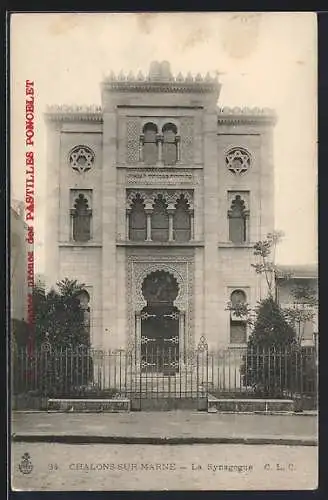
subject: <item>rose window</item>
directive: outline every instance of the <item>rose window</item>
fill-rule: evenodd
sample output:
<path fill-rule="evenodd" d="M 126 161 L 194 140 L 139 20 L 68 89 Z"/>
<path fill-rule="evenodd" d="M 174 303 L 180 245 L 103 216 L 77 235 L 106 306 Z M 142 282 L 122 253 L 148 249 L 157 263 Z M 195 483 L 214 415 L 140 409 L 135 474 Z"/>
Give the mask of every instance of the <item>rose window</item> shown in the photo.
<path fill-rule="evenodd" d="M 226 163 L 227 167 L 232 173 L 239 174 L 245 173 L 250 167 L 251 159 L 249 153 L 245 150 L 241 148 L 234 148 L 228 152 L 226 156 Z"/>
<path fill-rule="evenodd" d="M 93 151 L 89 148 L 85 146 L 76 146 L 71 152 L 69 156 L 69 162 L 71 166 L 74 170 L 78 172 L 83 173 L 91 169 L 94 163 L 95 156 Z"/>

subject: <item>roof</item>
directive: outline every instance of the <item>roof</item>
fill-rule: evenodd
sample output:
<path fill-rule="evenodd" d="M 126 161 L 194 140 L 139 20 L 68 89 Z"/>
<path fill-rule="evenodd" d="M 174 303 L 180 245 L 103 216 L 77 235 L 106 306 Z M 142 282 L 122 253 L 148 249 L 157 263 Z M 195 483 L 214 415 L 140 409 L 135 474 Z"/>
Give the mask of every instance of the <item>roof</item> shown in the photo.
<path fill-rule="evenodd" d="M 278 265 L 278 268 L 282 271 L 286 273 L 290 273 L 292 276 L 292 278 L 313 278 L 317 279 L 318 277 L 318 268 L 317 264 L 307 264 L 305 265 Z"/>

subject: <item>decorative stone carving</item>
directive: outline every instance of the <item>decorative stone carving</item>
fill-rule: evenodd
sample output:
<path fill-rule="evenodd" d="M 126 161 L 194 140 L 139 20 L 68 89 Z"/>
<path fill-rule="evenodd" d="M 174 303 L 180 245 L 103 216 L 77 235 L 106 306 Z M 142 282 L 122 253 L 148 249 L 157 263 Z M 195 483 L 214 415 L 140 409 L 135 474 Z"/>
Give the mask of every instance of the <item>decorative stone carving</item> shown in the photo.
<path fill-rule="evenodd" d="M 158 195 L 161 195 L 166 202 L 169 206 L 169 208 L 173 208 L 182 194 L 187 201 L 190 209 L 193 210 L 193 192 L 185 190 L 129 190 L 127 196 L 126 202 L 126 206 L 127 210 L 130 210 L 133 202 L 137 194 L 143 199 L 146 205 L 152 207 Z"/>
<path fill-rule="evenodd" d="M 245 213 L 248 214 L 249 210 L 249 195 L 250 195 L 249 191 L 228 191 L 228 205 L 230 210 L 232 204 L 236 198 L 239 198 L 243 201 L 244 205 Z"/>
<path fill-rule="evenodd" d="M 242 107 L 218 107 L 218 124 L 256 124 L 260 123 L 272 125 L 276 123 L 277 119 L 276 113 L 273 109 L 269 108 L 262 108 L 254 107 L 256 108 Z"/>
<path fill-rule="evenodd" d="M 195 174 L 187 170 L 179 169 L 179 171 L 174 171 L 170 169 L 170 171 L 164 171 L 157 169 L 151 169 L 143 170 L 140 169 L 127 172 L 126 177 L 126 184 L 131 185 L 149 185 L 154 186 L 158 185 L 162 186 L 171 185 L 191 185 L 199 183 L 199 179 L 193 175 Z"/>
<path fill-rule="evenodd" d="M 90 170 L 94 163 L 95 159 L 95 155 L 91 148 L 84 146 L 79 145 L 75 147 L 70 151 L 69 156 L 69 163 L 72 169 L 80 173 L 84 173 Z"/>
<path fill-rule="evenodd" d="M 226 153 L 225 160 L 226 164 L 229 171 L 235 174 L 239 174 L 240 175 L 248 171 L 251 165 L 251 157 L 248 151 L 239 147 L 235 147 L 231 149 Z"/>
<path fill-rule="evenodd" d="M 139 141 L 140 131 L 139 120 L 135 119 L 128 119 L 126 123 L 126 155 L 127 163 L 137 163 L 139 160 Z"/>
<path fill-rule="evenodd" d="M 194 259 L 190 256 L 162 256 L 154 254 L 147 257 L 135 255 L 128 256 L 127 261 L 127 288 L 128 306 L 129 328 L 129 336 L 130 342 L 134 342 L 135 336 L 135 315 L 140 314 L 146 303 L 142 293 L 142 285 L 145 278 L 152 272 L 160 270 L 167 271 L 175 277 L 179 286 L 179 292 L 173 304 L 185 315 L 186 350 L 192 348 L 194 344 L 194 308 L 193 304 L 194 296 L 193 291 L 194 281 Z"/>
<path fill-rule="evenodd" d="M 73 105 L 48 105 L 45 114 L 45 118 L 50 121 L 78 121 L 103 122 L 102 107 L 98 105 L 85 105 L 81 106 Z"/>
<path fill-rule="evenodd" d="M 180 131 L 181 141 L 181 163 L 185 164 L 189 164 L 193 163 L 194 157 L 194 119 L 191 117 L 185 117 L 181 119 Z"/>

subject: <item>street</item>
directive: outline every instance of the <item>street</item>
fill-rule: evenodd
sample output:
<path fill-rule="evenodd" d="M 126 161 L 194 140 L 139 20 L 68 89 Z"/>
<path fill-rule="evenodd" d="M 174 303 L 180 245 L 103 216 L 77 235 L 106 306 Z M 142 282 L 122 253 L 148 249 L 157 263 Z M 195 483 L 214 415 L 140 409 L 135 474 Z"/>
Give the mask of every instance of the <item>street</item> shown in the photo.
<path fill-rule="evenodd" d="M 12 443 L 12 488 L 16 490 L 54 491 L 59 490 L 108 490 L 221 490 L 264 489 L 274 490 L 289 489 L 313 489 L 317 488 L 318 450 L 316 446 L 238 445 L 230 444 L 196 445 L 113 445 L 99 444 L 77 445 L 46 443 L 20 443 Z M 25 453 L 29 453 L 29 459 L 34 469 L 24 474 L 19 468 Z"/>

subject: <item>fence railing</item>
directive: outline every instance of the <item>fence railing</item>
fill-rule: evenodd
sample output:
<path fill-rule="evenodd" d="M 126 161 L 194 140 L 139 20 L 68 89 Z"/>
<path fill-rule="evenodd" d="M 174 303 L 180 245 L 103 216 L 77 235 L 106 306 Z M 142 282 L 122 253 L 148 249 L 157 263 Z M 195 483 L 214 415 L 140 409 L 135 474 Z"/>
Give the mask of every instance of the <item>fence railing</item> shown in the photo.
<path fill-rule="evenodd" d="M 27 349 L 15 349 L 12 355 L 12 387 L 14 394 L 31 393 L 52 397 L 108 396 L 133 394 L 142 397 L 205 397 L 209 394 L 217 396 L 231 395 L 285 398 L 292 397 L 315 396 L 317 392 L 317 354 L 315 348 L 311 348 L 261 349 L 239 348 L 209 351 L 205 345 L 182 356 L 175 348 L 161 349 L 150 349 L 141 353 L 140 350 L 110 352 L 83 348 L 37 349 L 31 351 Z"/>

